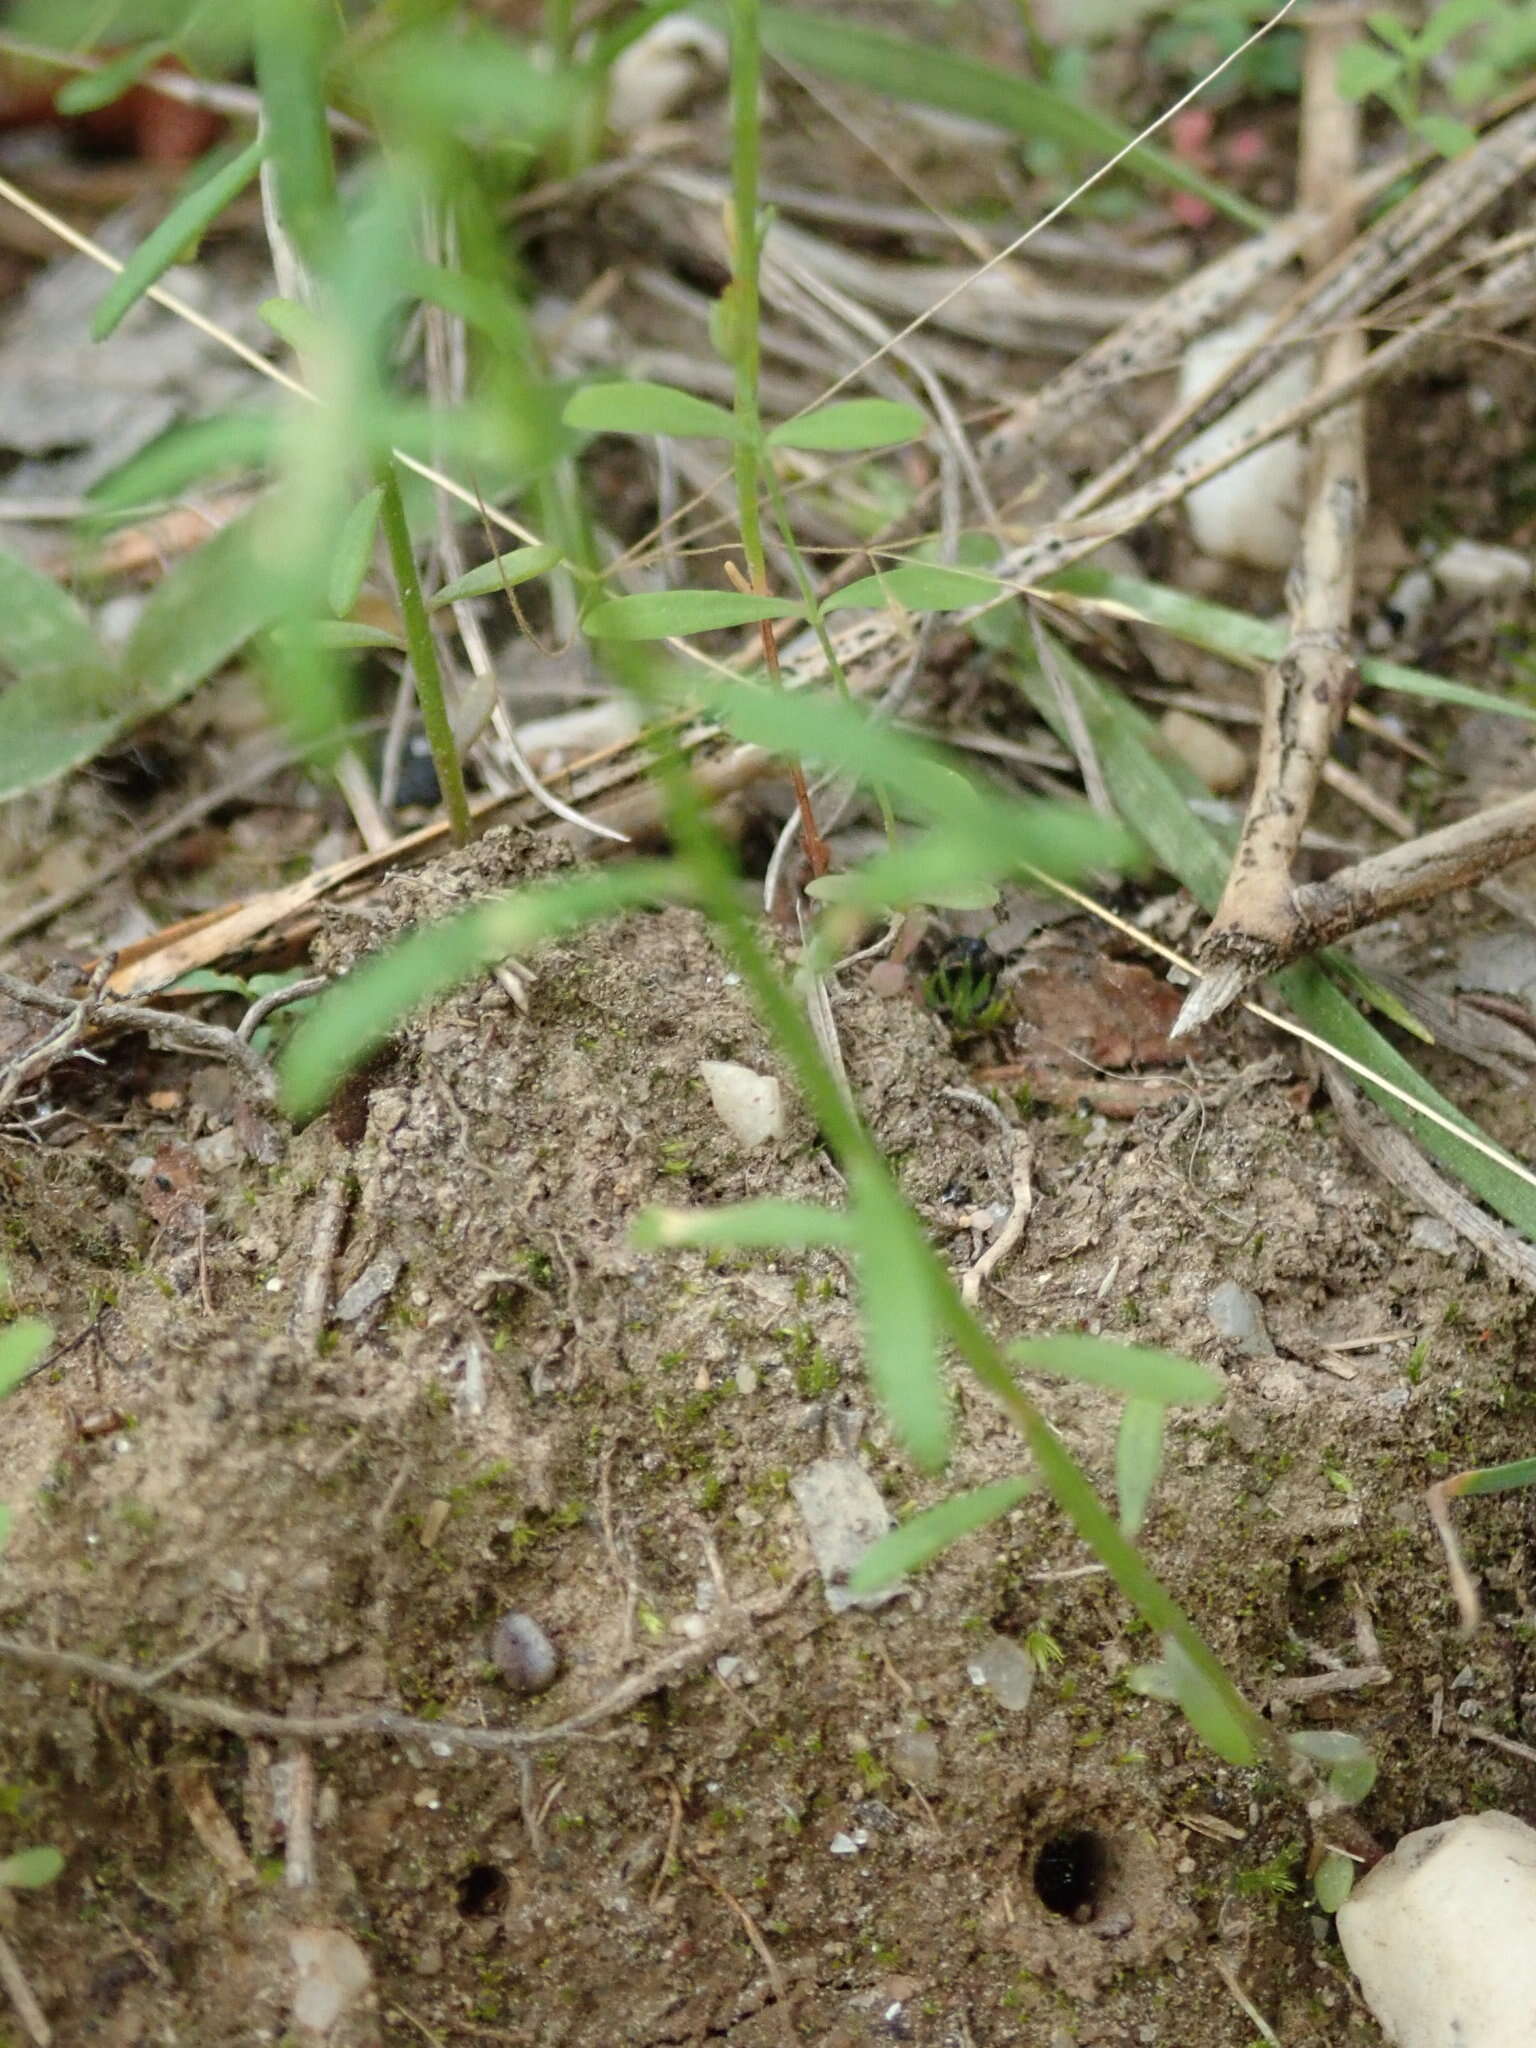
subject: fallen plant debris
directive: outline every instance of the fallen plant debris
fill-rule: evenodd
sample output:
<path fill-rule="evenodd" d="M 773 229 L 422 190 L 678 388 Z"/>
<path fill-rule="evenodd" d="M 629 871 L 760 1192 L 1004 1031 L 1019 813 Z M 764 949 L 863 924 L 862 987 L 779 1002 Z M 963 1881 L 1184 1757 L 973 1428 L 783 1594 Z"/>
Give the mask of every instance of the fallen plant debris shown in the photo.
<path fill-rule="evenodd" d="M 718 24 L 465 9 L 443 21 L 264 0 L 247 21 L 158 19 L 129 50 L 21 0 L 17 22 L 82 103 L 147 83 L 229 124 L 227 143 L 130 215 L 65 201 L 67 158 L 0 165 L 0 200 L 76 253 L 15 301 L 3 347 L 54 372 L 8 426 L 0 749 L 7 1261 L 23 1322 L 0 1334 L 13 1540 L 0 1565 L 3 1875 L 48 1840 L 59 1915 L 7 1897 L 0 1981 L 34 2042 L 82 2024 L 195 2039 L 517 2039 L 970 2038 L 1179 2030 L 1187 2048 L 1372 2039 L 1314 1922 L 1427 1813 L 1515 1798 L 1527 1681 L 1516 1533 L 1487 1514 L 1473 1571 L 1454 1546 L 1449 1500 L 1525 1483 L 1523 1357 L 1536 1223 L 1515 996 L 1481 987 L 1459 924 L 1529 920 L 1528 395 L 1517 373 L 1536 269 L 1519 217 L 1536 128 L 1479 16 L 1437 48 L 1284 4 L 1229 36 L 1208 74 L 1144 67 L 1134 121 L 1091 103 L 1186 24 L 971 17 L 934 25 L 731 1 Z M 1204 493 L 1265 451 L 1309 475 L 1298 540 L 1254 552 Z M 98 367 L 179 334 L 196 374 L 87 411 Z M 1300 103 L 1252 68 L 1291 36 Z M 1479 1748 L 1437 1742 L 1446 1701 Z M 1204 344 L 1220 373 L 1169 389 Z"/>

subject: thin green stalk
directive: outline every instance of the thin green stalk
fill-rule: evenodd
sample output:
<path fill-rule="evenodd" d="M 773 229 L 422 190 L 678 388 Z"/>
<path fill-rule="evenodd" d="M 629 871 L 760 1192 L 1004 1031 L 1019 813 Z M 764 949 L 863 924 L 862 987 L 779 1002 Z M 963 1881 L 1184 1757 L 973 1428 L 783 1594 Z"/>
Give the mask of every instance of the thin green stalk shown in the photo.
<path fill-rule="evenodd" d="M 771 500 L 782 540 L 788 553 L 809 621 L 835 686 L 846 702 L 851 698 L 851 689 L 831 635 L 826 625 L 822 606 L 795 537 L 782 482 L 770 457 L 765 470 Z M 876 785 L 874 789 L 888 843 L 894 844 L 896 836 L 896 818 L 886 790 Z"/>
<path fill-rule="evenodd" d="M 762 437 L 759 402 L 760 336 L 758 191 L 759 187 L 761 58 L 759 0 L 731 0 L 732 225 L 732 275 L 729 324 L 735 369 L 735 413 L 744 430 L 736 445 L 734 463 L 743 547 L 753 587 L 767 591 L 766 566 L 758 501 Z"/>
<path fill-rule="evenodd" d="M 975 1378 L 998 1400 L 1025 1438 L 1038 1468 L 1057 1503 L 1114 1578 L 1121 1591 L 1153 1630 L 1177 1643 L 1244 1730 L 1257 1756 L 1277 1753 L 1277 1734 L 1238 1690 L 1193 1623 L 1099 1501 L 1093 1486 L 1041 1413 L 1017 1385 L 1002 1355 L 946 1276 L 941 1308 L 951 1336 Z"/>
<path fill-rule="evenodd" d="M 573 44 L 573 0 L 545 0 L 544 21 L 545 41 L 557 64 L 562 69 L 569 63 Z"/>
<path fill-rule="evenodd" d="M 774 465 L 770 459 L 764 470 L 776 522 L 791 563 L 808 619 L 836 687 L 845 700 L 851 697 L 850 685 L 824 618 L 822 607 L 809 572 L 795 538 L 786 496 Z"/>
<path fill-rule="evenodd" d="M 1101 1504 L 1090 1482 L 1040 1412 L 1017 1385 L 1002 1354 L 963 1301 L 951 1277 L 913 1223 L 913 1254 L 926 1262 L 940 1319 L 975 1379 L 998 1400 L 1020 1431 L 1056 1502 L 1112 1574 L 1123 1593 L 1156 1633 L 1177 1643 L 1245 1732 L 1257 1755 L 1283 1757 L 1284 1743 L 1238 1690 L 1195 1626 Z M 733 867 L 680 757 L 668 740 L 657 761 L 670 834 L 682 860 L 697 878 L 700 908 L 710 917 L 760 1013 L 788 1060 L 802 1094 L 840 1165 L 855 1184 L 876 1176 L 893 1189 L 888 1166 L 827 1065 L 807 1021 L 763 948 L 738 896 Z"/>
<path fill-rule="evenodd" d="M 416 566 L 395 460 L 389 457 L 378 472 L 381 489 L 380 520 L 390 552 L 418 704 L 455 842 L 466 845 L 472 836 L 472 822 L 466 788 L 448 714 L 441 669 Z"/>

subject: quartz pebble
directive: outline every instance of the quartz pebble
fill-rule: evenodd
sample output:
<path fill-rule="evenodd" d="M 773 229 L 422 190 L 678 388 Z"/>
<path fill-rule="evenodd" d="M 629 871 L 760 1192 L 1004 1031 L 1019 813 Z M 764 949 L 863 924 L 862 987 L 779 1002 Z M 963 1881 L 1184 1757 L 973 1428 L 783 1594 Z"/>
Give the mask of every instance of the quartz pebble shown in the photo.
<path fill-rule="evenodd" d="M 1024 1712 L 1030 1704 L 1036 1677 L 1036 1667 L 1026 1652 L 1011 1638 L 989 1634 L 980 1644 L 968 1661 L 967 1672 L 973 1685 L 990 1691 L 1000 1706 L 1011 1712 Z"/>
<path fill-rule="evenodd" d="M 1463 538 L 1452 543 L 1433 563 L 1433 574 L 1448 596 L 1464 601 L 1516 597 L 1531 587 L 1533 575 L 1530 557 L 1517 550 Z"/>
<path fill-rule="evenodd" d="M 490 1641 L 490 1659 L 509 1688 L 520 1695 L 535 1695 L 544 1692 L 554 1683 L 560 1668 L 558 1652 L 541 1626 L 527 1613 L 509 1612 L 501 1617 L 493 1628 Z"/>
<path fill-rule="evenodd" d="M 1270 1357 L 1274 1355 L 1274 1346 L 1265 1323 L 1258 1297 L 1229 1280 L 1212 1290 L 1207 1299 L 1207 1312 L 1219 1335 L 1236 1345 L 1242 1355 L 1252 1357 Z"/>
<path fill-rule="evenodd" d="M 1291 434 L 1264 445 L 1187 494 L 1186 507 L 1195 543 L 1208 555 L 1277 570 L 1289 567 L 1298 543 L 1305 477 L 1305 458 L 1299 438 Z M 1195 467 L 1253 427 L 1264 425 L 1309 393 L 1312 373 L 1306 353 L 1298 351 L 1273 375 L 1189 443 L 1182 460 Z M 1268 322 L 1263 314 L 1232 323 L 1192 342 L 1185 352 L 1180 381 L 1180 400 L 1191 400 L 1215 385 L 1229 367 L 1262 333 Z"/>
<path fill-rule="evenodd" d="M 852 1607 L 876 1608 L 895 1598 L 900 1588 L 892 1586 L 861 1595 L 850 1592 L 847 1579 L 866 1551 L 892 1527 L 891 1515 L 871 1477 L 852 1457 L 820 1459 L 792 1476 L 789 1489 L 803 1520 L 824 1585 L 828 1606 L 836 1613 Z"/>
<path fill-rule="evenodd" d="M 1409 1833 L 1389 1856 L 1360 1880 L 1337 1914 L 1337 1934 L 1367 2002 L 1394 2048 L 1530 2048 L 1536 2004 L 1536 1829 L 1509 1813 L 1487 1811 Z"/>
<path fill-rule="evenodd" d="M 784 1119 L 781 1087 L 777 1079 L 734 1062 L 703 1061 L 697 1066 L 717 1115 L 742 1148 L 749 1151 L 783 1135 Z"/>
<path fill-rule="evenodd" d="M 371 1966 L 357 1942 L 340 1929 L 320 1926 L 294 1928 L 287 1937 L 295 1978 L 290 2014 L 301 2036 L 323 2038 L 330 2035 L 340 2019 L 368 1990 L 372 1980 Z"/>
<path fill-rule="evenodd" d="M 930 1730 L 910 1730 L 899 1733 L 887 1745 L 886 1752 L 891 1768 L 905 1781 L 923 1790 L 933 1790 L 939 1782 L 941 1774 L 941 1753 L 937 1738 Z"/>

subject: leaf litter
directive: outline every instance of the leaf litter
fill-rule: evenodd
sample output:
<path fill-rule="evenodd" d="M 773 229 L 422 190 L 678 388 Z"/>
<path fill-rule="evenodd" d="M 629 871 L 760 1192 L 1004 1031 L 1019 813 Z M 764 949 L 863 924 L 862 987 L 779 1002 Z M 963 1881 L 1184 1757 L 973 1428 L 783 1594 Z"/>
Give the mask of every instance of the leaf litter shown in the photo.
<path fill-rule="evenodd" d="M 498 1615 L 527 1615 L 563 1657 L 541 1715 L 552 1725 L 636 1681 L 632 1705 L 504 1779 L 425 1735 L 325 1749 L 320 1860 L 304 1940 L 281 1895 L 220 1895 L 195 1832 L 164 1836 L 130 1811 L 178 1740 L 150 1706 L 118 1701 L 139 1742 L 128 1767 L 103 1762 L 103 1731 L 58 1682 L 7 1669 L 0 1711 L 22 1796 L 80 1857 L 110 1833 L 161 1872 L 158 1895 L 118 1894 L 133 1938 L 107 1957 L 61 1922 L 28 1946 L 59 2007 L 236 2041 L 284 2019 L 344 1919 L 369 1937 L 331 1976 L 435 2029 L 472 2021 L 526 2039 L 762 2037 L 771 2001 L 721 1897 L 748 1898 L 803 2024 L 852 2042 L 892 2008 L 920 2041 L 1022 2029 L 1086 2039 L 1177 2025 L 1189 2048 L 1226 2048 L 1238 2023 L 1226 1985 L 1194 1960 L 1210 1902 L 1252 1899 L 1236 1879 L 1284 1852 L 1287 1818 L 1119 1681 L 1146 1650 L 1038 1500 L 1024 1497 L 877 1613 L 826 1619 L 809 1590 L 717 1650 L 715 1622 L 796 1583 L 807 1562 L 793 1482 L 820 1463 L 853 1461 L 899 1517 L 930 1503 L 863 1400 L 851 1282 L 834 1249 L 768 1259 L 635 1252 L 628 1225 L 646 1203 L 834 1198 L 799 1109 L 749 1157 L 729 1140 L 698 1077 L 705 1062 L 774 1073 L 775 1058 L 693 914 L 663 909 L 559 945 L 541 959 L 524 1020 L 492 986 L 450 996 L 399 1034 L 350 1105 L 269 1166 L 209 1150 L 204 1275 L 136 1199 L 136 1163 L 223 1135 L 235 1112 L 227 1074 L 170 1049 L 55 1073 L 31 1145 L 6 1155 L 13 1286 L 74 1344 L 9 1410 L 7 1490 L 19 1512 L 0 1587 L 32 1637 L 98 1645 L 143 1668 L 192 1654 L 174 1686 L 304 1716 L 398 1702 L 424 1725 L 510 1721 L 487 1645 Z M 1515 1766 L 1428 1732 L 1426 1711 L 1463 1663 L 1418 1500 L 1425 1473 L 1521 1453 L 1527 1299 L 1465 1249 L 1413 1245 L 1403 1202 L 1339 1140 L 1307 1060 L 1241 1019 L 1195 1067 L 1166 1060 L 1166 997 L 1119 982 L 1116 1043 L 1090 1011 L 1086 1055 L 1133 1085 L 1154 1061 L 1172 1086 L 1129 1121 L 1105 1119 L 1088 1091 L 1033 1109 L 1035 1211 L 988 1298 L 1000 1335 L 1126 1334 L 1222 1370 L 1223 1407 L 1174 1419 L 1144 1542 L 1240 1678 L 1328 1671 L 1373 1619 L 1390 1690 L 1334 1709 L 1383 1755 L 1372 1824 L 1389 1834 L 1460 1802 L 1519 1795 Z M 888 995 L 850 979 L 835 1007 L 852 1083 L 921 1212 L 935 1220 L 1007 1203 L 1007 1163 L 943 1092 L 969 1079 L 910 977 Z M 330 973 L 408 918 L 459 904 L 559 855 L 514 834 L 323 908 L 309 945 Z M 1300 1907 L 1244 1908 L 1243 1982 L 1287 2042 L 1366 2040 Z M 1465 393 L 1423 381 L 1413 443 L 1376 483 L 1386 561 L 1413 525 L 1425 461 L 1442 462 L 1468 528 L 1508 530 L 1486 462 L 1469 467 Z M 220 822 L 204 855 L 89 900 L 66 936 L 89 947 L 142 890 L 164 922 L 277 882 L 268 855 Z M 1483 1509 L 1478 1559 L 1500 1616 L 1461 1696 L 1477 1715 L 1520 1723 L 1532 1686 L 1516 1588 L 1516 1534 Z M 381 1269 L 398 1275 L 387 1296 L 298 1349 L 289 1304 L 312 1281 L 316 1207 L 341 1173 L 349 1187 L 327 1302 Z M 1107 1846 L 1111 1883 L 1081 1924 L 1043 1904 L 1040 1857 L 1085 1830 Z M 239 676 L 163 715 L 177 775 L 251 715 Z M 1047 1412 L 1103 1485 L 1114 1468 L 1113 1404 L 1091 1389 L 1049 1384 Z M 1414 1057 L 1522 1157 L 1529 1115 L 1508 1086 L 1417 1048 Z M 701 361 L 693 308 L 626 279 L 613 329 Z M 1279 595 L 1211 569 L 1172 525 L 1156 535 L 1158 581 L 1257 610 Z M 972 1665 L 1043 1630 L 1058 1647 L 1013 1718 L 970 1681 Z M 1240 702 L 1230 670 L 1125 626 L 1119 660 Z M 1457 921 L 1431 908 L 1383 935 L 1376 956 L 1413 976 L 1461 944 Z M 244 1772 L 207 1751 L 221 1808 L 274 1847 L 258 1749 Z M 986 1411 L 972 1411 L 955 1484 L 1004 1482 L 1017 1446 Z M 926 684 L 939 723 L 997 699 L 953 657 Z M 117 807 L 69 781 L 51 829 L 117 830 Z M 1255 1353 L 1210 1314 L 1222 1288 L 1257 1302 L 1269 1343 Z M 983 339 L 952 332 L 933 351 L 947 372 L 996 384 Z M 124 1428 L 75 1442 L 68 1411 L 80 1374 Z M 321 847 L 321 809 L 298 771 L 269 793 Z M 252 1959 L 225 1990 L 166 1959 L 189 1941 L 203 1957 Z M 1523 417 L 1508 364 L 1479 364 L 1496 416 Z M 1404 758 L 1364 737 L 1359 765 L 1403 794 Z M 1072 468 L 1103 468 L 1101 415 L 1065 451 Z M 998 1066 L 1019 1055 L 1013 1019 L 980 1050 Z M 1428 665 L 1452 592 L 1410 655 Z M 970 1263 L 988 1226 L 970 1221 L 952 1256 Z M 1328 799 L 1329 827 L 1358 840 L 1360 819 Z M 649 479 L 617 471 L 637 507 Z"/>

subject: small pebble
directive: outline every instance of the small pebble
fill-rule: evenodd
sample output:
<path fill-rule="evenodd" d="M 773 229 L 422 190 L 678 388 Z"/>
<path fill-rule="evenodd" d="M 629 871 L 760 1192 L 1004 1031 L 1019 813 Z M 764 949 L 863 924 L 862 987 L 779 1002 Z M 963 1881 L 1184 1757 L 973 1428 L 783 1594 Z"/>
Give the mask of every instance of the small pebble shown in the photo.
<path fill-rule="evenodd" d="M 502 1616 L 495 1625 L 490 1638 L 490 1658 L 509 1688 L 520 1695 L 535 1695 L 544 1692 L 554 1683 L 560 1668 L 558 1652 L 540 1625 L 527 1613 L 511 1612 Z"/>
<path fill-rule="evenodd" d="M 1414 1248 L 1428 1251 L 1447 1258 L 1455 1255 L 1459 1241 L 1453 1228 L 1439 1217 L 1422 1215 L 1415 1218 L 1410 1228 L 1410 1245 Z"/>
<path fill-rule="evenodd" d="M 1517 596 L 1532 587 L 1532 566 L 1529 556 L 1514 549 L 1461 538 L 1450 545 L 1433 563 L 1433 575 L 1449 596 L 1466 601 Z"/>
<path fill-rule="evenodd" d="M 398 1278 L 404 1262 L 399 1254 L 392 1251 L 375 1258 L 342 1294 L 334 1311 L 334 1320 L 345 1323 L 358 1321 L 387 1296 Z"/>
<path fill-rule="evenodd" d="M 792 1475 L 789 1483 L 791 1495 L 801 1514 L 824 1585 L 827 1604 L 836 1613 L 852 1607 L 877 1608 L 898 1596 L 899 1585 L 861 1594 L 852 1593 L 845 1582 L 866 1551 L 892 1527 L 891 1514 L 872 1478 L 853 1458 L 841 1457 L 822 1459 Z"/>
<path fill-rule="evenodd" d="M 1274 1355 L 1274 1346 L 1266 1327 L 1261 1306 L 1256 1296 L 1229 1280 L 1216 1287 L 1207 1298 L 1207 1312 L 1219 1335 L 1234 1343 L 1241 1354 L 1250 1357 L 1270 1357 Z"/>
<path fill-rule="evenodd" d="M 785 1121 L 781 1087 L 775 1076 L 759 1073 L 737 1062 L 700 1061 L 697 1069 L 706 1087 L 717 1115 L 743 1150 L 751 1150 L 783 1135 Z"/>
<path fill-rule="evenodd" d="M 1286 435 L 1261 447 L 1187 494 L 1186 509 L 1196 545 L 1207 555 L 1277 570 L 1288 569 L 1297 545 L 1305 483 L 1305 456 L 1297 435 Z M 1303 355 L 1297 354 L 1218 420 L 1188 443 L 1182 459 L 1196 466 L 1254 426 L 1263 425 L 1308 394 L 1312 372 Z M 1186 349 L 1180 377 L 1180 398 L 1188 400 L 1212 389 L 1264 330 L 1267 316 L 1258 313 L 1196 338 Z"/>
<path fill-rule="evenodd" d="M 907 1782 L 925 1790 L 936 1788 L 941 1776 L 941 1753 L 937 1737 L 927 1729 L 900 1732 L 887 1746 L 886 1753 L 892 1769 Z"/>
<path fill-rule="evenodd" d="M 1209 720 L 1179 709 L 1170 709 L 1159 722 L 1162 738 L 1180 759 L 1217 795 L 1226 794 L 1240 787 L 1249 771 L 1245 751 Z"/>
<path fill-rule="evenodd" d="M 968 1661 L 967 1671 L 973 1685 L 990 1691 L 1001 1707 L 1010 1712 L 1024 1712 L 1030 1704 L 1036 1677 L 1036 1667 L 1026 1652 L 1010 1638 L 993 1634 L 986 1638 Z"/>

